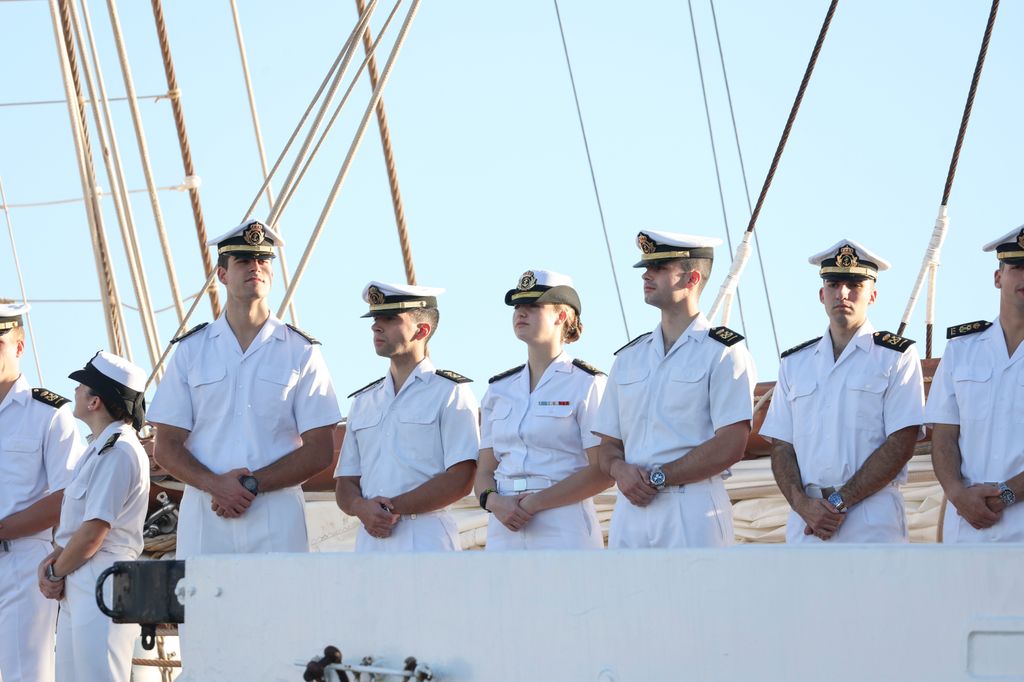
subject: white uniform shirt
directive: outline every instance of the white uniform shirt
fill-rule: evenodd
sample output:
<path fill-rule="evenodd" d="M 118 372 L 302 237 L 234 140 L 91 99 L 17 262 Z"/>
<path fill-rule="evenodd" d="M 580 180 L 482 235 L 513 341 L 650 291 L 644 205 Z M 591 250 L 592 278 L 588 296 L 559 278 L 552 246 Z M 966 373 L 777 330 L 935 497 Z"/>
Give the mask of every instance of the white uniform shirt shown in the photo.
<path fill-rule="evenodd" d="M 498 464 L 495 474 L 496 479 L 536 475 L 558 483 L 589 464 L 585 449 L 599 445 L 600 439 L 591 432 L 608 378 L 603 375 L 594 375 L 574 365 L 572 357 L 563 352 L 548 366 L 531 394 L 529 370 L 526 366 L 517 373 L 491 383 L 481 404 L 481 448 L 492 448 Z"/>
<path fill-rule="evenodd" d="M 341 417 L 329 372 L 318 347 L 274 317 L 269 318 L 244 354 L 223 314 L 218 320 L 179 342 L 146 416 L 150 422 L 167 424 L 191 431 L 185 445 L 197 460 L 217 475 L 244 466 L 254 471 L 269 465 L 301 446 L 300 434 L 311 429 L 336 424 Z"/>
<path fill-rule="evenodd" d="M 626 461 L 647 468 L 677 459 L 714 436 L 716 430 L 734 423 L 752 420 L 754 389 L 756 374 L 752 359 L 743 341 L 728 347 L 709 336 L 710 324 L 701 312 L 666 354 L 660 324 L 652 334 L 641 338 L 617 354 L 593 430 L 597 433 L 624 441 Z"/>
<path fill-rule="evenodd" d="M 149 463 L 148 458 L 131 425 L 115 421 L 106 427 L 90 445 L 76 466 L 72 480 L 65 490 L 61 511 L 61 519 L 55 538 L 57 544 L 66 547 L 74 533 L 87 521 L 97 519 L 110 524 L 110 529 L 102 545 L 101 550 L 138 556 L 143 548 L 143 528 L 149 501 Z M 113 434 L 120 434 L 114 445 L 105 449 L 106 444 Z"/>
<path fill-rule="evenodd" d="M 84 444 L 78 433 L 70 404 L 57 408 L 33 398 L 32 389 L 22 375 L 17 379 L 0 405 L 0 520 L 27 508 L 49 494 L 65 488 L 71 479 L 72 470 L 84 450 Z M 48 540 L 51 532 L 47 529 L 33 536 Z"/>
<path fill-rule="evenodd" d="M 927 403 L 926 420 L 929 424 L 954 424 L 960 427 L 959 442 L 962 458 L 961 475 L 971 483 L 1004 481 L 1024 471 L 1024 440 L 1021 436 L 1024 414 L 1024 343 L 1010 357 L 998 317 L 987 330 L 950 340 L 935 374 Z"/>
<path fill-rule="evenodd" d="M 873 337 L 876 328 L 866 320 L 835 361 L 831 334 L 827 331 L 816 344 L 791 354 L 782 360 L 777 383 L 761 435 L 793 444 L 804 485 L 839 486 L 847 482 L 889 435 L 901 429 L 924 424 L 924 399 L 922 373 L 916 345 L 912 345 L 904 352 L 877 345 Z M 897 478 L 905 479 L 905 471 Z"/>
<path fill-rule="evenodd" d="M 414 489 L 460 462 L 477 459 L 479 446 L 478 403 L 467 383 L 457 383 L 436 374 L 432 360 L 426 358 L 416 366 L 396 395 L 391 375 L 356 394 L 348 417 L 346 433 L 335 477 L 358 476 L 364 497 L 393 497 Z"/>

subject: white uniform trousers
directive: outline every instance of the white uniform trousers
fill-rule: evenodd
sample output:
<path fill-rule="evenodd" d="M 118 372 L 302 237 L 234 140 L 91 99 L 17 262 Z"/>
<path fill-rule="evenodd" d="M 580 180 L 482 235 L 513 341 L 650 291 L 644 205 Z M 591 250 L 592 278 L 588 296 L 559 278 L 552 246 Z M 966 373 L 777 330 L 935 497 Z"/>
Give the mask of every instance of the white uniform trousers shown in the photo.
<path fill-rule="evenodd" d="M 0 680 L 8 682 L 33 682 L 53 679 L 54 663 L 54 638 L 57 616 L 57 601 L 44 598 L 37 585 L 37 567 L 53 548 L 45 539 L 25 538 L 10 541 L 10 551 L 0 551 Z"/>
<path fill-rule="evenodd" d="M 717 477 L 681 486 L 669 487 L 657 494 L 651 504 L 645 507 L 635 506 L 620 492 L 617 498 L 609 530 L 609 548 L 669 548 L 724 547 L 734 543 L 731 503 L 721 478 Z"/>
<path fill-rule="evenodd" d="M 98 609 L 96 602 L 96 582 L 100 573 L 116 561 L 129 561 L 135 558 L 131 553 L 110 553 L 102 550 L 85 564 L 66 578 L 64 598 L 60 602 L 60 610 L 57 626 L 56 682 L 126 682 L 130 681 L 134 644 L 141 631 L 138 624 L 115 624 Z M 108 578 L 104 586 L 104 601 L 108 606 L 112 604 L 111 598 L 113 578 Z"/>
<path fill-rule="evenodd" d="M 524 529 L 514 532 L 505 527 L 498 519 L 491 515 L 488 520 L 486 550 L 570 549 L 588 549 L 603 548 L 604 543 L 593 500 L 588 499 L 580 502 L 542 511 L 534 515 Z"/>
<path fill-rule="evenodd" d="M 376 538 L 369 535 L 362 525 L 357 532 L 355 552 L 416 552 L 439 551 L 458 551 L 462 549 L 457 525 L 451 514 L 445 510 L 438 511 L 411 515 L 403 515 L 393 528 L 392 533 L 388 538 Z"/>
<path fill-rule="evenodd" d="M 185 490 L 180 507 L 176 554 L 178 560 L 200 555 L 232 553 L 308 552 L 309 548 L 302 491 L 298 486 L 259 494 L 242 516 L 235 518 L 221 518 L 211 508 L 212 496 L 189 485 Z"/>
<path fill-rule="evenodd" d="M 943 543 L 980 543 L 1003 542 L 1024 542 L 1024 503 L 1019 503 L 1004 510 L 1001 520 L 989 528 L 979 530 L 974 528 L 958 514 L 957 510 L 951 503 L 947 502 L 943 526 Z"/>
<path fill-rule="evenodd" d="M 786 544 L 809 543 L 905 543 L 909 542 L 906 515 L 903 496 L 895 486 L 889 485 L 853 506 L 846 512 L 846 517 L 835 534 L 826 542 L 816 536 L 803 534 L 806 523 L 796 512 L 791 510 L 786 527 Z"/>

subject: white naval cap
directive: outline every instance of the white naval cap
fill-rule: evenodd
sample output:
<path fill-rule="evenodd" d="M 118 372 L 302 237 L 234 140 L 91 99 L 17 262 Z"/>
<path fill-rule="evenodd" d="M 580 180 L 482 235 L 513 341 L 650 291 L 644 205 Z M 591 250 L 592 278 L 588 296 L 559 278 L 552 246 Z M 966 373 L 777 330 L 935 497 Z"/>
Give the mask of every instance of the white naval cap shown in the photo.
<path fill-rule="evenodd" d="M 515 288 L 509 290 L 505 296 L 505 304 L 511 306 L 523 304 L 567 304 L 576 311 L 577 315 L 581 314 L 581 304 L 578 294 L 573 286 L 573 280 L 570 276 L 549 270 L 533 269 L 525 272 L 521 275 Z"/>
<path fill-rule="evenodd" d="M 370 305 L 369 312 L 360 317 L 368 317 L 387 315 L 396 315 L 409 310 L 419 308 L 437 308 L 437 302 L 436 297 L 444 293 L 446 289 L 440 288 L 372 281 L 363 288 L 362 299 Z"/>
<path fill-rule="evenodd" d="M 206 245 L 217 245 L 218 254 L 262 256 L 274 258 L 273 250 L 275 246 L 284 246 L 285 242 L 278 233 L 260 221 L 252 219 L 245 222 L 233 228 L 224 234 L 208 241 Z"/>
<path fill-rule="evenodd" d="M 1024 263 L 1024 225 L 1014 228 L 1007 233 L 985 245 L 982 250 L 985 252 L 990 252 L 995 251 L 999 261 L 1011 264 L 1017 264 Z"/>
<path fill-rule="evenodd" d="M 860 280 L 867 279 L 876 280 L 878 272 L 888 270 L 891 264 L 883 258 L 852 239 L 843 239 L 823 251 L 813 255 L 807 259 L 810 264 L 819 266 L 822 279 L 827 280 Z"/>
<path fill-rule="evenodd" d="M 0 335 L 3 335 L 12 329 L 23 326 L 22 316 L 31 310 L 29 304 L 12 302 L 10 303 L 0 303 Z"/>
<path fill-rule="evenodd" d="M 122 357 L 105 351 L 100 351 L 89 360 L 84 368 L 70 373 L 69 378 L 89 387 L 106 402 L 111 404 L 122 403 L 133 420 L 134 429 L 138 430 L 145 421 L 145 404 L 144 393 L 146 386 L 147 374 L 141 367 Z"/>
<path fill-rule="evenodd" d="M 638 268 L 647 266 L 657 262 L 685 258 L 697 258 L 714 259 L 714 248 L 722 244 L 722 239 L 713 237 L 651 230 L 642 230 L 637 235 L 636 242 L 642 253 L 641 261 L 633 266 Z"/>

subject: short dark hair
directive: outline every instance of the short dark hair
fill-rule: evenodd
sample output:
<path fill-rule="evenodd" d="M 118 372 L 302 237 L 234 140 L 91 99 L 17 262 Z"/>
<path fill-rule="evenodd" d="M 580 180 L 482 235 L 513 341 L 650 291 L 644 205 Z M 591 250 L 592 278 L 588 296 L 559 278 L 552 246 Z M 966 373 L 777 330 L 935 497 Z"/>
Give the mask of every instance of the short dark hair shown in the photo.
<path fill-rule="evenodd" d="M 132 423 L 132 418 L 123 402 L 120 401 L 113 403 L 97 393 L 91 387 L 86 387 L 90 397 L 98 397 L 105 408 L 113 420 L 128 423 Z"/>
<path fill-rule="evenodd" d="M 701 280 L 698 286 L 698 293 L 702 293 L 709 279 L 713 266 L 713 260 L 704 258 L 683 258 L 678 260 L 682 268 L 687 271 L 697 271 L 701 276 Z"/>
<path fill-rule="evenodd" d="M 428 343 L 436 331 L 439 321 L 439 310 L 436 308 L 416 308 L 408 311 L 413 320 L 418 324 L 423 323 L 430 324 L 431 330 L 426 340 Z"/>

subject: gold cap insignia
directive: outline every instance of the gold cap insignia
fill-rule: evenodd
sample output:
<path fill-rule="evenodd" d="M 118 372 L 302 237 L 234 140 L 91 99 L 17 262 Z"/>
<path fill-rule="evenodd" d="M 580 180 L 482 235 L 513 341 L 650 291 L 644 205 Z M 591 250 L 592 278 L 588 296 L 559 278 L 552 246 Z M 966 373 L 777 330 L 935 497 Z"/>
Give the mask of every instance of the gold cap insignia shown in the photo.
<path fill-rule="evenodd" d="M 377 286 L 371 286 L 368 291 L 368 300 L 371 305 L 379 305 L 385 303 L 385 295 Z"/>
<path fill-rule="evenodd" d="M 836 264 L 841 267 L 846 268 L 852 268 L 857 266 L 859 261 L 854 248 L 848 245 L 847 245 L 840 248 L 836 257 Z"/>
<path fill-rule="evenodd" d="M 262 244 L 265 240 L 265 228 L 263 224 L 258 222 L 254 222 L 244 230 L 242 235 L 244 239 L 249 245 L 256 246 Z"/>
<path fill-rule="evenodd" d="M 1022 229 L 1019 233 L 1016 240 L 1018 246 L 1024 249 L 1024 229 Z"/>
<path fill-rule="evenodd" d="M 646 254 L 655 253 L 657 246 L 656 242 L 649 237 L 645 233 L 640 233 L 637 238 L 637 243 L 642 252 Z"/>
<path fill-rule="evenodd" d="M 532 270 L 528 270 L 521 276 L 517 285 L 517 289 L 521 291 L 529 290 L 536 286 L 537 282 L 536 276 Z"/>

